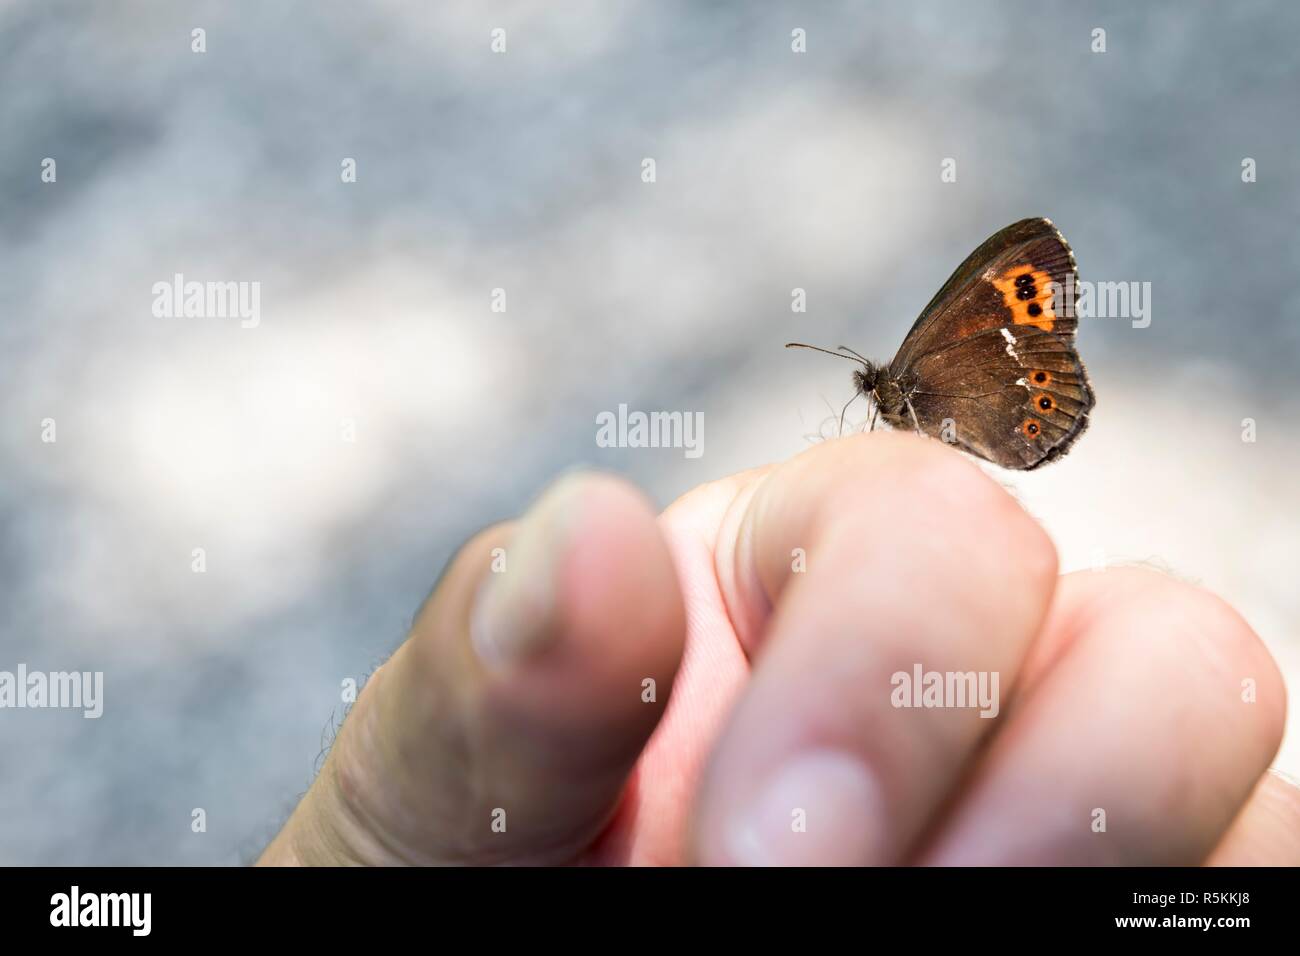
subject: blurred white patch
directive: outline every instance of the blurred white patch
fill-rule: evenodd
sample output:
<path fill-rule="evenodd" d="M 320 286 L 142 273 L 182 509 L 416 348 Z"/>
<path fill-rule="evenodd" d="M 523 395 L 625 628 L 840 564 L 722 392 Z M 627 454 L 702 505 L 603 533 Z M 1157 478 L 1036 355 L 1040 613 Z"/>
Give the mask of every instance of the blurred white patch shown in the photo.
<path fill-rule="evenodd" d="M 403 478 L 404 463 L 444 454 L 483 426 L 472 405 L 509 391 L 511 357 L 494 332 L 471 319 L 487 308 L 425 280 L 406 280 L 386 269 L 316 291 L 299 302 L 267 307 L 264 324 L 252 331 L 206 319 L 145 319 L 171 325 L 163 342 L 134 342 L 131 347 L 107 351 L 67 402 L 82 406 L 89 427 L 61 435 L 61 448 L 75 460 L 83 490 L 99 507 L 65 515 L 78 526 L 83 543 L 74 551 L 45 554 L 60 570 L 47 578 L 69 604 L 104 628 L 128 627 L 146 607 L 184 606 L 203 625 L 173 637 L 200 637 L 296 600 L 333 564 L 330 539 L 383 504 L 384 492 Z M 193 575 L 189 557 L 194 547 L 205 551 L 205 574 Z"/>

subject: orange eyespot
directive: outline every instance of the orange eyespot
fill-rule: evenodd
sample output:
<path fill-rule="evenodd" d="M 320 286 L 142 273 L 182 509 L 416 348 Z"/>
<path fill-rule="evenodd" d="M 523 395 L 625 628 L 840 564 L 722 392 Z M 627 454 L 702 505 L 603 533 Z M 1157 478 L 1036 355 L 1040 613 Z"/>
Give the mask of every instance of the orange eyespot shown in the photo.
<path fill-rule="evenodd" d="M 1041 432 L 1040 423 L 1036 420 L 1031 418 L 1025 420 L 1021 427 L 1022 434 L 1027 438 L 1035 441 Z"/>
<path fill-rule="evenodd" d="M 1033 382 L 1040 385 L 1045 385 L 1051 382 L 1052 378 L 1050 374 L 1046 371 L 1040 370 L 1033 373 L 1032 378 Z"/>
<path fill-rule="evenodd" d="M 1034 398 L 1034 404 L 1043 411 L 1047 412 L 1055 409 L 1055 403 L 1051 397 L 1045 393 L 1041 393 Z"/>
<path fill-rule="evenodd" d="M 1055 309 L 1051 274 L 1030 264 L 1012 266 L 990 281 L 1002 296 L 1004 304 L 1010 311 L 1013 323 L 1017 325 L 1031 325 L 1046 331 L 1052 331 L 1054 327 Z"/>

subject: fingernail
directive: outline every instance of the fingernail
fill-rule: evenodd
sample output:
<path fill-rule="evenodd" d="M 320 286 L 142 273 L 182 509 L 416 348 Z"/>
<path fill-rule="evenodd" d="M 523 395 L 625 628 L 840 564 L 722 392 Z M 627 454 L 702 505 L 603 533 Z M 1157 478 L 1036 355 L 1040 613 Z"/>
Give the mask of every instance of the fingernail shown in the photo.
<path fill-rule="evenodd" d="M 858 757 L 840 750 L 822 749 L 795 755 L 774 772 L 737 815 L 726 836 L 725 848 L 734 863 L 747 866 L 847 866 L 874 863 L 881 809 L 876 779 Z"/>
<path fill-rule="evenodd" d="M 470 639 L 475 652 L 485 664 L 498 670 L 528 657 L 547 642 L 552 633 L 557 600 L 556 591 L 559 566 L 582 496 L 583 475 L 575 472 L 552 485 L 523 517 L 501 557 L 500 569 L 489 572 L 480 587 L 470 618 Z"/>

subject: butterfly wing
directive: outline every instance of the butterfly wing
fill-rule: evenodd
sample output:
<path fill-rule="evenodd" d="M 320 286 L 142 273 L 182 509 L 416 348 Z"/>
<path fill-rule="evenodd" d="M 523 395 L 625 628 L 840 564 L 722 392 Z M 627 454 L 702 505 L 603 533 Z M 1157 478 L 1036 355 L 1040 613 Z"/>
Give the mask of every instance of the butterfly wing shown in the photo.
<path fill-rule="evenodd" d="M 891 376 L 901 384 L 911 406 L 894 424 L 912 428 L 911 413 L 922 430 L 1002 466 L 1022 470 L 1035 468 L 1064 454 L 1085 428 L 1095 402 L 1085 368 L 1075 352 L 1077 273 L 1072 251 L 1050 220 L 1039 218 L 1020 221 L 993 235 L 964 261 L 918 318 L 890 367 Z"/>
<path fill-rule="evenodd" d="M 1006 468 L 1025 470 L 1036 468 L 1063 455 L 1085 429 L 1094 400 L 1083 365 L 1066 339 L 1037 328 L 1024 326 L 989 330 L 969 336 L 947 349 L 923 354 L 914 365 L 915 383 L 909 398 L 922 430 Z"/>

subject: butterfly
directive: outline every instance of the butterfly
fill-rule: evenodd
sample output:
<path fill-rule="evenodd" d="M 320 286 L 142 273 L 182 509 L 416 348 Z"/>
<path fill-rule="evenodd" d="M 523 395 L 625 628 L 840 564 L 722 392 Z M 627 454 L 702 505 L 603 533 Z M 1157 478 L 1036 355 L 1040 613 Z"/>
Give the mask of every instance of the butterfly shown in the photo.
<path fill-rule="evenodd" d="M 1018 470 L 1033 470 L 1064 455 L 1086 428 L 1095 401 L 1088 375 L 1074 347 L 1078 275 L 1074 255 L 1060 231 L 1047 218 L 1030 218 L 1008 225 L 981 244 L 952 274 L 916 320 L 891 363 L 877 364 L 842 345 L 835 351 L 801 343 L 788 343 L 787 348 L 808 348 L 860 362 L 864 368 L 853 371 L 854 397 L 865 396 L 872 402 L 872 429 L 877 411 L 890 426 L 928 434 L 1000 466 Z"/>

